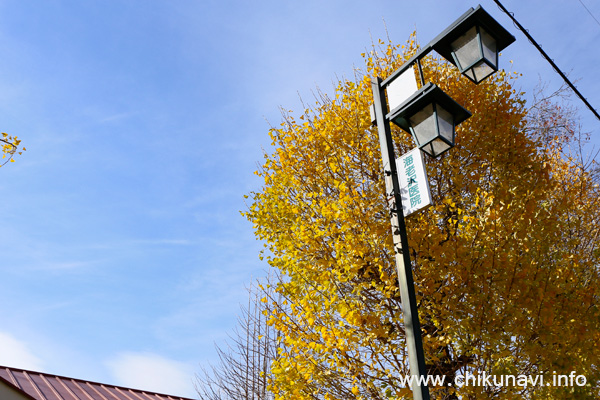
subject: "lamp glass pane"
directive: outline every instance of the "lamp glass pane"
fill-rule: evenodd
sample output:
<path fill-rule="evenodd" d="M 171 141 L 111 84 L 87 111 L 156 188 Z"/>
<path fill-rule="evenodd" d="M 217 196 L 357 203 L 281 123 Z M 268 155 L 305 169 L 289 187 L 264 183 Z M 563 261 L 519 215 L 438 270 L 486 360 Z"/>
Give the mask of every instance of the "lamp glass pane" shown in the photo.
<path fill-rule="evenodd" d="M 409 118 L 410 124 L 418 146 L 428 142 L 435 138 L 437 134 L 435 118 L 433 111 L 433 104 L 429 104 Z"/>
<path fill-rule="evenodd" d="M 497 52 L 496 40 L 490 35 L 482 28 L 480 28 L 480 32 L 482 43 L 483 52 L 483 56 L 492 64 L 493 68 L 497 68 L 496 62 L 497 58 L 496 56 Z"/>
<path fill-rule="evenodd" d="M 430 156 L 433 157 L 435 157 L 434 151 L 431 143 L 430 143 L 425 146 L 421 147 L 421 151 L 422 150 Z"/>
<path fill-rule="evenodd" d="M 477 30 L 475 26 L 451 43 L 451 47 L 452 49 L 459 68 L 461 72 L 480 59 L 482 55 L 481 56 L 478 40 Z"/>
<path fill-rule="evenodd" d="M 480 82 L 486 78 L 490 75 L 495 72 L 495 70 L 482 60 L 481 62 L 480 62 L 472 68 L 475 82 Z"/>
<path fill-rule="evenodd" d="M 453 143 L 454 129 L 454 122 L 452 114 L 451 114 L 443 108 L 436 104 L 437 115 L 438 119 L 439 134 L 444 138 L 450 143 Z"/>
<path fill-rule="evenodd" d="M 451 146 L 439 138 L 438 138 L 433 141 L 422 148 L 422 150 L 428 154 L 433 157 L 436 157 L 450 148 Z"/>
<path fill-rule="evenodd" d="M 429 146 L 427 146 L 431 148 L 432 154 L 430 154 L 434 157 L 436 157 L 451 147 L 453 147 L 439 138 L 436 138 Z"/>
<path fill-rule="evenodd" d="M 467 76 L 469 78 L 474 81 L 476 81 L 473 69 L 471 67 L 471 69 L 464 71 L 463 74 Z"/>

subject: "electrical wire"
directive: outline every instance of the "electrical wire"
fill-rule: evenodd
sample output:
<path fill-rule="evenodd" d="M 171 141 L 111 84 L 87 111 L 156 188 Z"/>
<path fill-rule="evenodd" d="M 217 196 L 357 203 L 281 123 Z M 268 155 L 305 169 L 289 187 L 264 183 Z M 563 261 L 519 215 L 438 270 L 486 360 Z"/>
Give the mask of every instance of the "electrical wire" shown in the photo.
<path fill-rule="evenodd" d="M 516 27 L 522 31 L 523 33 L 534 46 L 551 65 L 555 70 L 575 93 L 584 103 L 596 117 L 600 120 L 600 115 L 585 98 L 574 85 L 547 54 L 541 47 L 533 38 L 525 28 L 518 22 L 514 16 L 514 13 L 509 12 L 501 3 L 499 0 L 493 0 L 503 12 L 507 14 L 512 20 Z"/>
<path fill-rule="evenodd" d="M 600 27 L 600 22 L 592 13 L 588 8 L 583 2 L 584 1 L 580 0 L 579 1 L 584 8 L 585 8 L 588 13 L 596 22 Z"/>

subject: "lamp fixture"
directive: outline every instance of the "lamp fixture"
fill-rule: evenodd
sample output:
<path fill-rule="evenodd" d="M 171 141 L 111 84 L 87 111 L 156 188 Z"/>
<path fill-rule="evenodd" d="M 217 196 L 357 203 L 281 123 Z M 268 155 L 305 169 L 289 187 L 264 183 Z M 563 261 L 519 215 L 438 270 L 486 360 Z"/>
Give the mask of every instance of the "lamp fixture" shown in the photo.
<path fill-rule="evenodd" d="M 455 127 L 471 116 L 471 113 L 461 106 L 435 84 L 428 83 L 385 117 L 411 134 L 420 149 L 432 157 L 437 157 L 454 146 L 455 142 Z"/>
<path fill-rule="evenodd" d="M 466 76 L 475 83 L 479 83 L 498 70 L 498 53 L 515 41 L 515 37 L 505 29 L 479 5 L 476 9 L 472 10 L 456 24 L 450 27 L 446 31 L 439 35 L 439 39 L 432 44 L 433 49 L 453 64 Z"/>

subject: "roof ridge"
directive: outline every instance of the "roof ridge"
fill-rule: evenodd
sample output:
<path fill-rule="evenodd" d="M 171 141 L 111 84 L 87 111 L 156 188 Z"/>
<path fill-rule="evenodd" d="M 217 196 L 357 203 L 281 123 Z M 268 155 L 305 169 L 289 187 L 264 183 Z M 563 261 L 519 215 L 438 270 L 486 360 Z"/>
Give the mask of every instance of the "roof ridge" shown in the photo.
<path fill-rule="evenodd" d="M 58 397 L 59 395 L 59 394 L 54 386 L 51 384 L 46 375 L 41 374 L 40 376 L 41 378 L 44 382 L 50 389 L 54 395 Z M 60 379 L 56 379 L 59 381 L 60 383 Z M 46 397 L 45 395 L 44 397 Z"/>
<path fill-rule="evenodd" d="M 23 374 L 27 377 L 31 385 L 35 391 L 41 399 L 48 400 L 46 396 L 44 395 L 39 386 L 30 376 L 31 372 L 32 373 L 36 374 L 38 372 L 32 371 L 22 370 Z"/>
<path fill-rule="evenodd" d="M 75 400 L 93 400 L 93 399 L 87 392 L 83 391 L 82 393 L 85 397 L 87 399 L 85 399 L 80 396 L 76 394 L 70 386 L 66 384 L 66 382 L 64 378 L 58 378 L 56 379 L 64 389 L 70 393 L 71 397 Z M 72 377 L 67 379 L 72 380 Z"/>
<path fill-rule="evenodd" d="M 21 390 L 21 388 L 16 378 L 11 370 L 6 371 L 11 379 L 13 385 L 19 387 Z"/>
<path fill-rule="evenodd" d="M 93 391 L 104 400 L 109 400 L 108 398 L 101 393 L 99 391 L 96 387 L 89 382 L 86 381 L 85 384 Z M 103 384 L 98 384 L 98 386 L 103 387 Z"/>
<path fill-rule="evenodd" d="M 124 386 L 76 378 L 43 372 L 19 368 L 0 365 L 0 369 L 4 369 L 9 372 L 13 380 L 17 378 L 11 372 L 15 371 L 27 374 L 35 374 L 46 377 L 51 377 L 56 378 L 60 381 L 61 379 L 70 380 L 85 384 L 94 384 L 100 386 L 104 386 L 121 389 L 128 391 L 137 392 L 152 395 L 158 395 L 167 399 L 194 400 L 194 399 L 186 397 L 171 395 L 164 393 L 157 392 L 127 387 Z M 24 390 L 16 383 L 11 383 L 20 390 Z M 40 389 L 35 386 L 36 391 Z"/>
<path fill-rule="evenodd" d="M 24 390 L 18 382 L 19 381 L 10 381 L 0 375 L 0 382 L 4 382 L 12 387 L 24 396 L 30 399 L 34 400 L 38 400 Z M 7 370 L 7 372 L 12 379 L 14 380 L 16 379 L 13 375 L 11 370 Z"/>

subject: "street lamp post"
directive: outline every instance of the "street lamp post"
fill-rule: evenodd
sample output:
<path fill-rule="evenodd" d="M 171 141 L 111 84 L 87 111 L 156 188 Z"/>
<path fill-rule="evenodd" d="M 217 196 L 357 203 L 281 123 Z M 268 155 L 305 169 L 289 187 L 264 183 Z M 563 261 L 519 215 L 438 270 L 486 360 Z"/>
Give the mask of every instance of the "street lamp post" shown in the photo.
<path fill-rule="evenodd" d="M 426 370 L 413 278 L 410 257 L 408 250 L 408 240 L 402 206 L 399 183 L 397 174 L 394 149 L 389 122 L 382 117 L 387 114 L 387 103 L 385 99 L 385 89 L 381 87 L 382 78 L 376 78 L 372 83 L 375 113 L 377 121 L 380 145 L 385 177 L 385 184 L 393 236 L 394 254 L 399 282 L 404 319 L 406 339 L 409 356 L 410 372 L 412 376 L 418 377 L 426 375 Z M 428 386 L 415 384 L 414 379 L 412 383 L 413 396 L 415 400 L 430 400 Z"/>
<path fill-rule="evenodd" d="M 419 148 L 432 157 L 437 157 L 454 146 L 454 130 L 457 125 L 472 115 L 432 83 L 425 84 L 420 62 L 431 50 L 435 50 L 459 68 L 464 75 L 477 84 L 498 70 L 498 53 L 516 39 L 479 6 L 469 10 L 386 79 L 376 77 L 372 82 L 374 123 L 378 126 L 378 131 L 393 238 L 395 259 L 399 281 L 409 359 L 410 373 L 413 377 L 412 386 L 414 400 L 430 400 L 429 389 L 424 383 L 427 373 L 423 349 L 407 235 L 399 183 L 394 146 L 391 134 L 390 121 L 412 134 Z M 386 87 L 404 72 L 417 63 L 422 88 L 390 112 L 386 98 Z"/>

